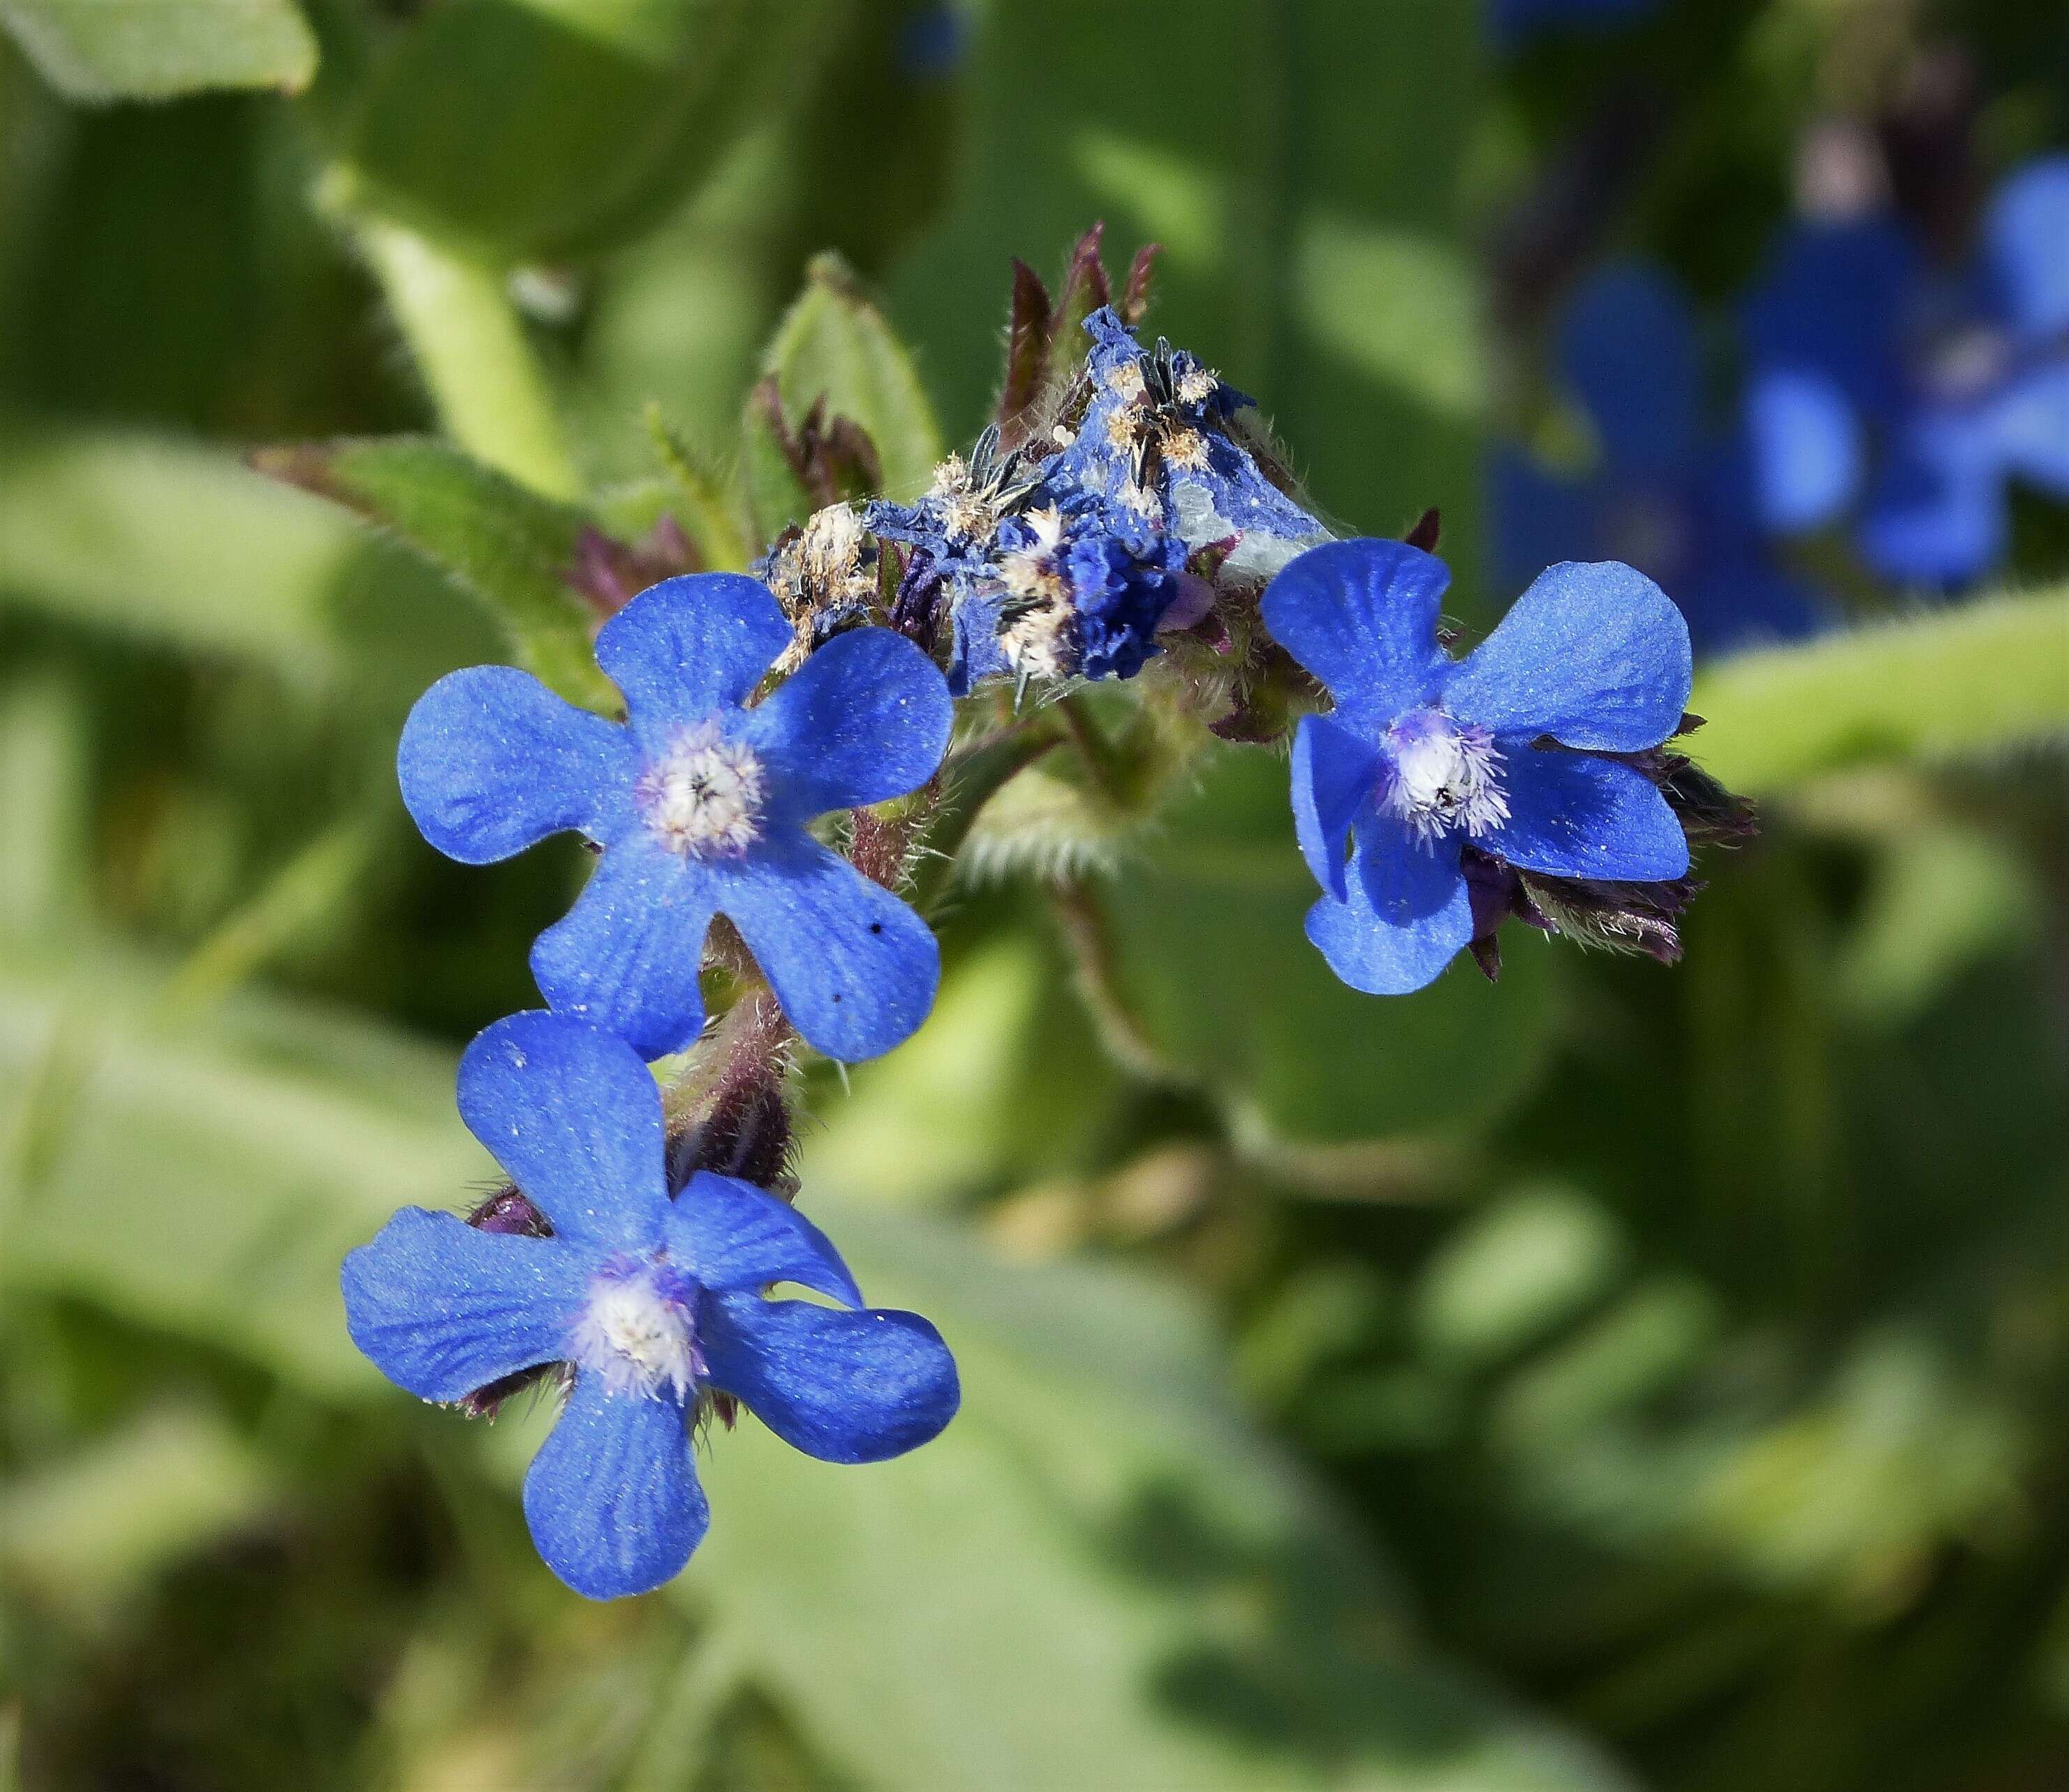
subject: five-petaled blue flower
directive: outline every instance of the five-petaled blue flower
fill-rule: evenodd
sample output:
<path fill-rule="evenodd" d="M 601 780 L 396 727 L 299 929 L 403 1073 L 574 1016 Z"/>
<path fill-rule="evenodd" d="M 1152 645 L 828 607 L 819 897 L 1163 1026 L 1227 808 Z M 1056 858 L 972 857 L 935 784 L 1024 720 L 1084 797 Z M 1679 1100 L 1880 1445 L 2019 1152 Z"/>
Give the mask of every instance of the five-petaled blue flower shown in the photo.
<path fill-rule="evenodd" d="M 708 1390 L 733 1395 L 785 1441 L 820 1460 L 848 1464 L 885 1460 L 928 1441 L 951 1419 L 960 1400 L 955 1363 L 935 1328 L 913 1313 L 868 1309 L 832 1244 L 787 1203 L 749 1184 L 699 1171 L 671 1200 L 665 1178 L 663 1106 L 653 1077 L 630 1048 L 593 1026 L 536 1012 L 500 1020 L 477 1038 L 462 1061 L 457 1094 L 463 1118 L 552 1228 L 546 1237 L 481 1232 L 452 1215 L 406 1208 L 345 1262 L 342 1282 L 352 1338 L 390 1380 L 428 1401 L 456 1402 L 503 1378 L 549 1364 L 573 1374 L 565 1407 L 526 1477 L 524 1508 L 540 1554 L 569 1586 L 596 1599 L 645 1592 L 679 1572 L 709 1524 L 688 1431 Z M 788 1281 L 847 1304 L 842 1308 L 763 1297 L 765 1287 Z"/>
<path fill-rule="evenodd" d="M 1620 564 L 1561 564 L 1541 573 L 1487 641 L 1463 662 L 1453 662 L 1439 645 L 1436 629 L 1448 571 L 1436 557 L 1401 542 L 1361 540 L 1325 544 L 1297 558 L 1267 589 L 1262 610 L 1270 633 L 1331 692 L 1334 710 L 1302 719 L 1292 751 L 1292 800 L 1300 847 L 1325 894 L 1308 914 L 1306 932 L 1344 982 L 1370 994 L 1406 993 L 1428 984 L 1473 937 L 1475 922 L 1461 857 L 1467 846 L 1524 870 L 1564 878 L 1648 882 L 1677 878 L 1688 870 L 1687 838 L 1664 796 L 1643 773 L 1608 755 L 1641 751 L 1667 739 L 1679 727 L 1692 684 L 1687 628 L 1674 605 L 1648 578 Z"/>
<path fill-rule="evenodd" d="M 864 627 L 832 638 L 758 705 L 742 707 L 794 631 L 766 589 L 738 574 L 671 578 L 640 595 L 599 631 L 596 658 L 624 696 L 630 719 L 622 726 L 565 703 L 527 674 L 503 666 L 465 669 L 439 680 L 412 711 L 402 738 L 398 764 L 403 799 L 427 841 L 468 864 L 499 861 L 557 831 L 579 830 L 602 849 L 602 860 L 569 916 L 540 935 L 531 957 L 537 984 L 554 1010 L 602 1024 L 651 1059 L 688 1046 L 702 1027 L 701 949 L 715 914 L 733 922 L 802 1037 L 829 1057 L 852 1061 L 884 1053 L 909 1035 L 927 1015 L 939 979 L 938 947 L 920 917 L 806 831 L 814 816 L 904 795 L 932 776 L 946 748 L 953 707 L 941 675 L 919 649 L 888 630 Z"/>

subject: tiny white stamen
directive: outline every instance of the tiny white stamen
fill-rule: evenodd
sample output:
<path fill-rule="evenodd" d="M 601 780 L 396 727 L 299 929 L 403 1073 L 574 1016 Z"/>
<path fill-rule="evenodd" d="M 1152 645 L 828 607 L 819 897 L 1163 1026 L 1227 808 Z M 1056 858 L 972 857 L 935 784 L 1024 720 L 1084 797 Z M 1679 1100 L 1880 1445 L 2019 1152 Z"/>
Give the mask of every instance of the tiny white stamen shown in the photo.
<path fill-rule="evenodd" d="M 1385 742 L 1390 773 L 1381 806 L 1404 823 L 1426 845 L 1454 826 L 1473 835 L 1483 834 L 1508 819 L 1509 810 L 1500 780 L 1501 755 L 1485 730 L 1460 725 L 1439 711 L 1425 710 L 1403 718 L 1388 730 Z"/>
<path fill-rule="evenodd" d="M 665 1291 L 653 1271 L 619 1275 L 607 1271 L 592 1282 L 589 1298 L 571 1332 L 569 1352 L 577 1365 L 600 1376 L 611 1395 L 655 1395 L 667 1383 L 679 1399 L 688 1397 L 702 1366 L 685 1305 Z"/>
<path fill-rule="evenodd" d="M 758 838 L 765 792 L 764 771 L 757 756 L 743 744 L 725 740 L 714 722 L 706 721 L 680 731 L 665 755 L 649 767 L 639 787 L 641 804 L 648 825 L 670 849 L 688 856 L 737 855 Z"/>

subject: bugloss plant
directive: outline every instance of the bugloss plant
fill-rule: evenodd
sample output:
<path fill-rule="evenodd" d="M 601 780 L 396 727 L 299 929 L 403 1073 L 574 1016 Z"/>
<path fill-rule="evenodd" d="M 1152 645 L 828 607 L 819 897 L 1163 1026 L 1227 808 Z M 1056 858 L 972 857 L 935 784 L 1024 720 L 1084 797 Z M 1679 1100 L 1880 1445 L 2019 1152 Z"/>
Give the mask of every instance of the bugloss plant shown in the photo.
<path fill-rule="evenodd" d="M 924 1319 L 869 1309 L 831 1244 L 790 1206 L 791 1062 L 801 1047 L 845 1061 L 888 1052 L 922 1024 L 939 981 L 939 951 L 919 910 L 986 802 L 1043 755 L 1067 751 L 1119 808 L 1146 810 L 1176 767 L 1216 737 L 1292 751 L 1290 837 L 1322 887 L 1307 933 L 1346 984 L 1379 995 L 1422 988 L 1464 947 L 1495 977 L 1503 921 L 1671 959 L 1695 841 L 1744 829 L 1745 810 L 1663 746 L 1691 725 L 1688 628 L 1650 578 L 1614 562 L 1546 569 L 1483 646 L 1459 659 L 1448 650 L 1434 511 L 1406 541 L 1333 539 L 1241 394 L 1185 351 L 1138 341 L 1148 260 L 1114 305 L 1092 236 L 1080 245 L 1062 306 L 1022 271 L 998 421 L 910 500 L 872 495 L 882 460 L 867 430 L 817 402 L 794 422 L 776 392 L 761 400 L 769 439 L 799 492 L 825 500 L 768 543 L 753 572 L 682 571 L 628 594 L 643 575 L 697 555 L 672 523 L 635 548 L 587 530 L 561 576 L 602 617 L 593 641 L 601 715 L 513 667 L 476 667 L 443 678 L 414 707 L 399 745 L 403 798 L 427 841 L 469 864 L 504 859 L 556 831 L 578 832 L 601 857 L 572 912 L 537 941 L 532 970 L 552 1010 L 502 1020 L 478 1038 L 460 1069 L 461 1114 L 512 1180 L 465 1220 L 410 1208 L 346 1262 L 344 1290 L 354 1341 L 400 1387 L 479 1414 L 545 1378 L 566 1403 L 526 1483 L 525 1511 L 541 1556 L 572 1588 L 598 1599 L 646 1591 L 680 1570 L 708 1525 L 687 1433 L 744 1405 L 799 1449 L 835 1462 L 873 1462 L 927 1442 L 954 1414 L 960 1393 L 948 1349 Z M 1124 682 L 1153 728 L 1092 713 L 1079 686 Z M 763 1296 L 786 1282 L 845 1303 L 846 1311 Z M 724 985 L 724 1014 L 706 1023 L 706 976 Z M 1053 870 L 1066 857 L 1036 841 L 1026 858 Z M 679 477 L 696 479 L 688 456 L 662 438 Z"/>

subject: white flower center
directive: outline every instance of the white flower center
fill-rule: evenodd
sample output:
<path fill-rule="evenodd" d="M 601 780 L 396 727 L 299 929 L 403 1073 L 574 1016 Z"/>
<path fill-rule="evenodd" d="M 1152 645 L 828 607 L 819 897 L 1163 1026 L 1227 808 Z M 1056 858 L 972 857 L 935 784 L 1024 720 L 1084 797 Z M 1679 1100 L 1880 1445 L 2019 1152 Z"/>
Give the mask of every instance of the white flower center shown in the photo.
<path fill-rule="evenodd" d="M 1394 723 L 1384 738 L 1388 768 L 1381 805 L 1426 843 L 1454 826 L 1477 836 L 1506 821 L 1509 810 L 1501 785 L 1501 756 L 1487 730 L 1459 723 L 1437 710 L 1414 711 Z"/>
<path fill-rule="evenodd" d="M 600 1375 L 611 1395 L 655 1395 L 667 1383 L 679 1398 L 687 1399 L 704 1367 L 696 1344 L 687 1301 L 688 1287 L 666 1269 L 649 1268 L 622 1273 L 607 1269 L 592 1281 L 586 1303 L 573 1326 L 570 1339 L 571 1357 L 579 1367 Z"/>
<path fill-rule="evenodd" d="M 687 856 L 737 855 L 758 838 L 765 792 L 764 769 L 753 753 L 744 745 L 724 739 L 716 723 L 708 720 L 679 732 L 666 755 L 650 766 L 640 782 L 639 796 L 647 825 L 670 849 Z"/>

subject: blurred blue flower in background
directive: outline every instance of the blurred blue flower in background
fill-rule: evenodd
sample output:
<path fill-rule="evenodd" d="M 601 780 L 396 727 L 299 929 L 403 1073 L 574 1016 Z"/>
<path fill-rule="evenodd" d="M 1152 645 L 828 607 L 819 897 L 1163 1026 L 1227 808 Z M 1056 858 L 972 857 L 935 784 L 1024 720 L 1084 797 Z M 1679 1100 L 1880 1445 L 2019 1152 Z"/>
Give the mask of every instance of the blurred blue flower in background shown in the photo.
<path fill-rule="evenodd" d="M 462 1118 L 516 1182 L 549 1230 L 541 1236 L 479 1230 L 454 1215 L 406 1208 L 345 1261 L 341 1281 L 353 1340 L 393 1382 L 428 1401 L 461 1402 L 493 1383 L 549 1365 L 572 1377 L 565 1407 L 527 1475 L 523 1505 L 539 1554 L 564 1582 L 592 1599 L 611 1599 L 651 1590 L 681 1570 L 710 1521 L 686 1431 L 710 1390 L 736 1397 L 787 1443 L 819 1460 L 849 1464 L 885 1460 L 928 1441 L 948 1423 L 960 1401 L 954 1361 L 933 1326 L 914 1313 L 869 1309 L 830 1241 L 784 1201 L 745 1182 L 699 1171 L 671 1200 L 664 1173 L 664 1118 L 658 1085 L 632 1049 L 592 1026 L 532 1012 L 496 1023 L 475 1041 L 461 1062 L 457 1092 Z M 846 1304 L 841 1308 L 763 1297 L 765 1287 L 790 1282 Z"/>
<path fill-rule="evenodd" d="M 1976 264 L 1935 275 L 1893 222 L 1879 219 L 1800 228 L 1786 238 L 1747 309 L 1753 365 L 1747 402 L 1762 515 L 1778 530 L 1820 527 L 1859 507 L 1863 555 L 1884 576 L 1929 585 L 1957 586 L 1994 568 L 2007 547 L 2006 482 L 2014 477 L 2069 497 L 2069 157 L 2036 161 L 2005 182 L 1989 209 Z"/>
<path fill-rule="evenodd" d="M 1711 653 L 1814 632 L 1827 614 L 1823 601 L 1776 562 L 1756 505 L 1749 443 L 1737 433 L 1719 438 L 1705 428 L 1695 324 L 1687 297 L 1667 276 L 1643 264 L 1626 264 L 1598 273 L 1572 297 L 1557 326 L 1557 367 L 1592 423 L 1598 454 L 1592 470 L 1576 476 L 1552 472 L 1515 447 L 1497 450 L 1491 469 L 1496 558 L 1502 582 L 1519 585 L 1541 568 L 1564 560 L 1618 560 L 1635 568 L 1661 586 L 1681 609 L 1698 651 Z"/>
<path fill-rule="evenodd" d="M 1439 559 L 1403 542 L 1361 540 L 1318 547 L 1295 560 L 1268 587 L 1262 609 L 1271 636 L 1329 690 L 1335 708 L 1300 720 L 1292 756 L 1292 796 L 1300 847 L 1324 894 L 1309 911 L 1305 931 L 1341 979 L 1368 994 L 1402 994 L 1427 985 L 1475 936 L 1475 922 L 1463 857 L 1468 848 L 1504 864 L 1559 878 L 1654 882 L 1681 878 L 1689 868 L 1687 839 L 1666 798 L 1645 773 L 1610 756 L 1655 747 L 1679 730 L 1692 684 L 1689 634 L 1678 612 L 1651 581 L 1626 565 L 1565 564 L 1542 572 L 1485 642 L 1463 662 L 1452 662 L 1439 641 L 1438 621 L 1449 572 Z"/>
<path fill-rule="evenodd" d="M 532 953 L 533 975 L 553 1008 L 603 1024 L 651 1058 L 685 1048 L 703 1027 L 702 944 L 716 914 L 732 920 L 801 1036 L 826 1055 L 849 1061 L 880 1055 L 912 1032 L 929 1011 L 939 977 L 939 947 L 918 914 L 806 830 L 817 815 L 902 796 L 930 777 L 945 750 L 953 710 L 941 674 L 915 646 L 886 629 L 862 628 L 832 637 L 758 705 L 742 707 L 794 633 L 768 589 L 737 574 L 678 576 L 650 589 L 603 626 L 596 641 L 597 662 L 624 694 L 630 719 L 622 727 L 566 703 L 524 671 L 481 666 L 449 674 L 419 699 L 404 727 L 397 764 L 404 801 L 428 841 L 450 857 L 475 865 L 506 858 L 556 832 L 578 830 L 602 849 L 602 859 L 569 916 L 541 935 Z"/>
<path fill-rule="evenodd" d="M 1635 23 L 1657 10 L 1664 0 L 1489 0 L 1489 25 L 1496 44 L 1511 51 L 1536 37 L 1566 31 L 1601 31 L 1614 30 Z"/>
<path fill-rule="evenodd" d="M 1893 221 L 1881 218 L 1802 226 L 1785 236 L 1746 309 L 1752 364 L 1746 402 L 1762 519 L 1781 531 L 1820 527 L 1858 510 L 1862 556 L 1883 576 L 1932 587 L 1957 587 L 1996 568 L 2009 546 L 2008 482 L 2015 479 L 2069 499 L 2069 156 L 2038 160 L 2006 180 L 1992 201 L 1973 264 L 1945 272 L 1932 271 Z"/>

